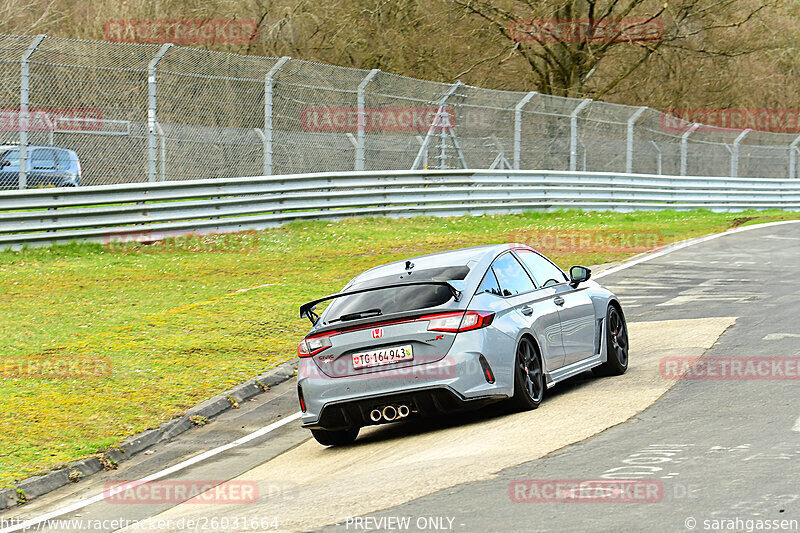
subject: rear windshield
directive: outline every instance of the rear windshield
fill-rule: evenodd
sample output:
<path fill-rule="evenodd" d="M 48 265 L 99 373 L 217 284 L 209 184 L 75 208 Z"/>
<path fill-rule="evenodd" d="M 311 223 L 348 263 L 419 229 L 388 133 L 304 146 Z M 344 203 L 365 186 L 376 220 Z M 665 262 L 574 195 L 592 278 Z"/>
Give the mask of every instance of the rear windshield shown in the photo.
<path fill-rule="evenodd" d="M 412 285 L 414 286 L 379 289 L 333 300 L 325 316 L 325 322 L 339 321 L 344 316 L 372 311 L 371 315 L 386 315 L 394 313 L 420 310 L 445 304 L 452 299 L 452 292 L 448 287 L 440 285 Z M 469 268 L 465 266 L 459 266 L 420 270 L 410 275 L 384 277 L 354 285 L 347 290 L 352 290 L 401 283 L 405 281 L 440 281 L 463 280 L 469 272 Z"/>

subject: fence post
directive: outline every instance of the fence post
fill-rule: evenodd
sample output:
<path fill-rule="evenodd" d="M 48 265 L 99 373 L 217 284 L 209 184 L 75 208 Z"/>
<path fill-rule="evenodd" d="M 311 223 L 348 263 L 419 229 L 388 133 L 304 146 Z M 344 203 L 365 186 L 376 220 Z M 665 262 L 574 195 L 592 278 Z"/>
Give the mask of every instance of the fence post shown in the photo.
<path fill-rule="evenodd" d="M 657 174 L 660 175 L 662 174 L 662 151 L 654 140 L 650 141 L 657 153 Z"/>
<path fill-rule="evenodd" d="M 265 76 L 264 120 L 263 145 L 263 173 L 265 176 L 272 175 L 272 160 L 273 150 L 272 146 L 273 140 L 273 98 L 274 78 L 279 71 L 290 58 L 289 56 L 282 56 L 268 72 Z"/>
<path fill-rule="evenodd" d="M 789 178 L 791 179 L 797 177 L 797 148 L 800 143 L 800 135 L 791 143 L 789 150 Z"/>
<path fill-rule="evenodd" d="M 626 173 L 632 173 L 633 165 L 634 137 L 634 126 L 636 122 L 648 107 L 641 107 L 627 120 L 627 134 L 626 157 Z"/>
<path fill-rule="evenodd" d="M 515 106 L 514 125 L 513 165 L 513 170 L 519 170 L 521 158 L 521 129 L 522 109 L 537 93 L 535 90 L 527 93 L 519 103 Z"/>
<path fill-rule="evenodd" d="M 733 143 L 731 155 L 730 171 L 731 177 L 738 177 L 739 148 L 739 144 L 751 130 L 749 127 L 740 133 L 734 141 Z"/>
<path fill-rule="evenodd" d="M 159 181 L 163 182 L 166 181 L 166 155 L 165 134 L 160 124 L 157 121 L 155 124 L 157 133 L 159 137 L 160 143 L 160 177 Z"/>
<path fill-rule="evenodd" d="M 578 113 L 593 101 L 587 98 L 577 105 L 570 115 L 570 161 L 569 170 L 574 172 L 577 168 L 577 150 L 578 138 L 577 123 Z"/>
<path fill-rule="evenodd" d="M 19 133 L 19 166 L 18 183 L 19 189 L 25 189 L 27 186 L 27 164 L 28 158 L 27 154 L 28 140 L 29 117 L 28 113 L 29 95 L 29 59 L 47 35 L 41 34 L 35 37 L 23 55 L 21 59 L 20 98 L 20 109 L 18 117 Z"/>
<path fill-rule="evenodd" d="M 165 43 L 149 63 L 148 68 L 148 153 L 148 181 L 153 182 L 157 181 L 157 114 L 156 85 L 156 66 L 166 53 L 173 45 L 172 43 Z"/>
<path fill-rule="evenodd" d="M 365 166 L 365 124 L 366 120 L 365 103 L 365 90 L 367 86 L 380 71 L 380 69 L 372 69 L 359 84 L 357 91 L 357 113 L 358 117 L 357 132 L 357 139 L 355 161 L 355 165 L 354 169 L 357 171 L 363 171 Z"/>
<path fill-rule="evenodd" d="M 686 132 L 682 135 L 681 140 L 681 150 L 680 173 L 681 176 L 685 176 L 687 171 L 688 149 L 688 137 L 697 129 L 702 125 L 699 123 L 693 123 Z"/>

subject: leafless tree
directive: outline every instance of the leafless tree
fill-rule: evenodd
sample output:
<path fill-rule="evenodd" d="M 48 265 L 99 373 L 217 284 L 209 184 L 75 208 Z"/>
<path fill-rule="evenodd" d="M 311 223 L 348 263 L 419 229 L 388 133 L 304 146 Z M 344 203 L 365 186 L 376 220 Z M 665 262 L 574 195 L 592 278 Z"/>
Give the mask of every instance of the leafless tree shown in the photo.
<path fill-rule="evenodd" d="M 492 27 L 502 37 L 505 50 L 523 58 L 534 78 L 537 91 L 542 93 L 574 97 L 603 97 L 641 68 L 659 51 L 667 48 L 688 54 L 730 57 L 755 51 L 754 46 L 731 49 L 723 43 L 712 43 L 703 37 L 726 28 L 738 28 L 748 23 L 769 4 L 761 1 L 749 7 L 737 0 L 680 0 L 673 2 L 658 3 L 652 0 L 567 0 L 538 2 L 531 0 L 508 0 L 499 2 L 484 0 L 447 0 Z"/>

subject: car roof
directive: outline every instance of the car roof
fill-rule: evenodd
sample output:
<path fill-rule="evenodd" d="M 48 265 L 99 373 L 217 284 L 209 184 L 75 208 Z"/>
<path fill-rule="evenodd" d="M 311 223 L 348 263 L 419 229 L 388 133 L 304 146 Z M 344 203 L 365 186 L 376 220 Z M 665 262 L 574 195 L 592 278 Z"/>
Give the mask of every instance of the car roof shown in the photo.
<path fill-rule="evenodd" d="M 28 149 L 36 149 L 43 148 L 63 150 L 68 151 L 73 151 L 64 147 L 45 145 L 28 145 Z M 10 145 L 0 145 L 0 150 L 18 149 L 21 146 L 17 144 Z"/>
<path fill-rule="evenodd" d="M 404 272 L 406 261 L 414 262 L 414 270 L 420 270 L 437 267 L 456 266 L 468 265 L 472 262 L 471 268 L 486 260 L 486 267 L 492 259 L 503 251 L 527 246 L 516 243 L 495 244 L 479 246 L 443 251 L 409 258 L 374 267 L 357 276 L 348 285 Z"/>

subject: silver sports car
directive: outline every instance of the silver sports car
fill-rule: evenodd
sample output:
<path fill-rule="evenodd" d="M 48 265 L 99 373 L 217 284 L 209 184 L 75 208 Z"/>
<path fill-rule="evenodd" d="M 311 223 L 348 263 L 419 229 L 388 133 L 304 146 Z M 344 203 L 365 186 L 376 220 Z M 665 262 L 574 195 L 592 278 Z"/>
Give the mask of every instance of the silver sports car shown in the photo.
<path fill-rule="evenodd" d="M 623 311 L 615 295 L 592 280 L 588 268 L 574 265 L 567 275 L 543 255 L 523 244 L 500 244 L 442 252 L 375 267 L 357 276 L 339 293 L 308 302 L 299 309 L 314 325 L 299 345 L 298 392 L 303 424 L 322 445 L 342 445 L 354 442 L 361 427 L 480 406 L 507 398 L 521 409 L 537 409 L 546 389 L 565 379 L 591 369 L 597 375 L 620 375 L 628 366 L 628 337 Z M 316 311 L 318 304 L 328 305 L 319 315 Z"/>

